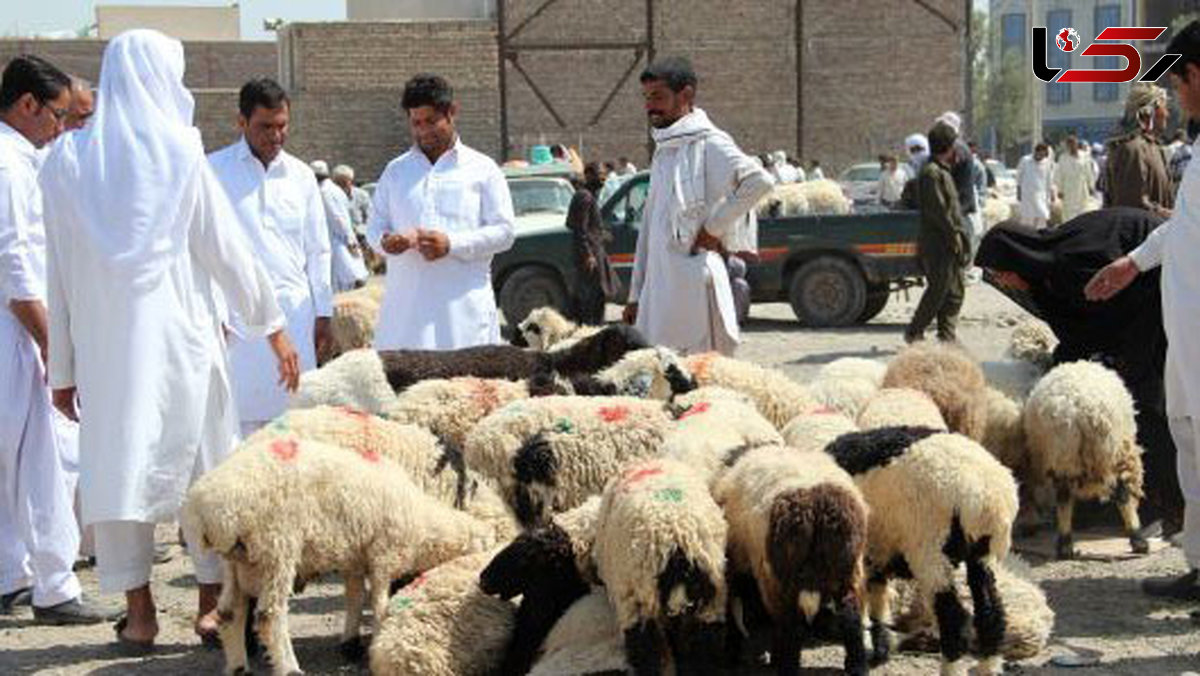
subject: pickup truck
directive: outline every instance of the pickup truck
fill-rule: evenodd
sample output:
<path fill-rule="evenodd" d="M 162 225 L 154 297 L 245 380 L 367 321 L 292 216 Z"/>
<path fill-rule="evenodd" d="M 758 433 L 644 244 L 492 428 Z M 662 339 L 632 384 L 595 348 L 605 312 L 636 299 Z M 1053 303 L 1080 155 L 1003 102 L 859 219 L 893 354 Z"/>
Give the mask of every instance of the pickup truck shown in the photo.
<path fill-rule="evenodd" d="M 811 327 L 840 327 L 868 322 L 884 309 L 893 290 L 918 284 L 921 274 L 915 254 L 919 217 L 916 212 L 875 209 L 847 215 L 809 215 L 759 219 L 759 257 L 747 267 L 753 302 L 789 302 L 801 324 Z M 511 326 L 537 307 L 567 308 L 574 278 L 571 235 L 563 222 L 519 229 L 513 248 L 494 257 L 492 268 L 493 288 L 497 289 L 498 303 Z M 643 172 L 628 179 L 601 207 L 601 216 L 613 234 L 608 253 L 627 289 L 649 184 L 649 173 Z"/>

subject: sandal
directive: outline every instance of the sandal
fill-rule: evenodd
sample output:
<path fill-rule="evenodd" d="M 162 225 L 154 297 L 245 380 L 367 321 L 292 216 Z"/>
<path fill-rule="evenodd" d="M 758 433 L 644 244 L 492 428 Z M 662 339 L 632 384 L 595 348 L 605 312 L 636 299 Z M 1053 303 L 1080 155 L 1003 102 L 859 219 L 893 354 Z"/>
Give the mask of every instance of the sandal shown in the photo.
<path fill-rule="evenodd" d="M 115 648 L 122 656 L 129 657 L 143 657 L 151 654 L 154 650 L 155 645 L 153 640 L 147 641 L 136 640 L 126 637 L 123 633 L 128 624 L 127 616 L 119 619 L 113 626 L 116 636 Z"/>

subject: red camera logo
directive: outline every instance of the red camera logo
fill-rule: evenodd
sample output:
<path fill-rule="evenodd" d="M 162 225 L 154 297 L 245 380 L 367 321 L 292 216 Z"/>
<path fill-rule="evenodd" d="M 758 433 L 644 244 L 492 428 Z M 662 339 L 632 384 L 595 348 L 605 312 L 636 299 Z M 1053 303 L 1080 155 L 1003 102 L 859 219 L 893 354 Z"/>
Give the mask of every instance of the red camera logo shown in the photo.
<path fill-rule="evenodd" d="M 1116 56 L 1124 58 L 1126 62 L 1124 69 L 1072 69 L 1050 68 L 1047 64 L 1047 27 L 1034 26 L 1033 30 L 1032 59 L 1034 76 L 1045 82 L 1074 83 L 1119 83 L 1130 82 L 1136 79 L 1140 82 L 1155 82 L 1180 58 L 1181 54 L 1164 54 L 1141 78 L 1137 77 L 1141 69 L 1141 55 L 1132 44 L 1102 44 L 1095 42 L 1084 49 L 1079 55 L 1087 57 Z M 1120 41 L 1125 43 L 1156 40 L 1166 31 L 1166 27 L 1108 27 L 1097 36 L 1097 41 Z M 1067 53 L 1077 51 L 1080 42 L 1078 34 L 1073 28 L 1062 28 L 1055 35 L 1056 47 Z"/>

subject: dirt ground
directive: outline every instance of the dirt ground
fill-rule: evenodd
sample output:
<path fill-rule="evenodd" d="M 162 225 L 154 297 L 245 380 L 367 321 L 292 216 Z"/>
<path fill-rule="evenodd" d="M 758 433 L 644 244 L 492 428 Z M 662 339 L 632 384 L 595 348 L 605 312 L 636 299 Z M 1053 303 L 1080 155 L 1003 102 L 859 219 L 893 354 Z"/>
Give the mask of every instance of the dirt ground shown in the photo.
<path fill-rule="evenodd" d="M 1141 578 L 1181 574 L 1186 568 L 1179 550 L 1158 543 L 1150 556 L 1131 557 L 1115 526 L 1094 528 L 1076 533 L 1084 559 L 1058 563 L 1045 556 L 1051 549 L 1046 538 L 1016 541 L 1016 547 L 1046 591 L 1057 616 L 1055 634 L 1048 652 L 1035 660 L 1009 666 L 1009 673 L 1036 674 L 1092 673 L 1096 674 L 1161 675 L 1200 670 L 1200 631 L 1187 620 L 1190 606 L 1148 599 L 1137 588 Z M 159 646 L 155 656 L 141 660 L 120 658 L 109 645 L 114 634 L 108 625 L 77 628 L 45 628 L 32 625 L 27 607 L 13 617 L 0 617 L 0 674 L 206 674 L 222 672 L 221 653 L 203 649 L 191 632 L 196 590 L 185 555 L 173 545 L 174 560 L 156 569 L 153 583 L 159 606 Z M 809 379 L 818 367 L 844 355 L 887 359 L 902 346 L 901 331 L 921 291 L 915 290 L 910 299 L 894 298 L 890 306 L 871 324 L 847 330 L 801 331 L 786 304 L 758 305 L 753 311 L 740 357 L 780 368 L 799 379 Z M 336 649 L 342 617 L 339 584 L 328 582 L 313 585 L 292 601 L 290 622 L 300 664 L 311 674 L 366 674 L 365 666 L 344 664 Z M 960 332 L 964 344 L 983 360 L 1001 356 L 1011 326 L 1024 312 L 988 287 L 970 286 Z M 928 656 L 898 655 L 874 673 L 912 676 L 937 673 L 937 659 Z M 804 652 L 805 673 L 833 674 L 841 664 L 841 649 L 822 647 Z M 1097 663 L 1087 668 L 1056 667 L 1051 658 L 1069 654 Z M 87 570 L 80 573 L 87 593 L 97 594 L 94 572 Z M 159 531 L 161 541 L 173 541 L 174 529 L 165 527 Z M 770 673 L 749 667 L 742 673 Z"/>

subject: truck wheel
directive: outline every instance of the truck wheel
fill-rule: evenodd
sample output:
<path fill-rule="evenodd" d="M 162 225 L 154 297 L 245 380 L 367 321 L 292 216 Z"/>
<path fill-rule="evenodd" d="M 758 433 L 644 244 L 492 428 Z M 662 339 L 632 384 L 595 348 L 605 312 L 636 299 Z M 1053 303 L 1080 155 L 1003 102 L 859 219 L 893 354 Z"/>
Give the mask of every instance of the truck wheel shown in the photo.
<path fill-rule="evenodd" d="M 862 313 L 858 319 L 858 323 L 866 323 L 873 319 L 880 314 L 887 305 L 890 299 L 890 287 L 886 284 L 868 285 L 865 305 Z"/>
<path fill-rule="evenodd" d="M 537 267 L 527 266 L 519 269 L 509 275 L 502 286 L 499 296 L 499 302 L 508 326 L 514 327 L 526 318 L 531 311 L 540 307 L 551 307 L 565 314 L 567 310 L 567 293 L 562 284 L 552 272 Z"/>
<path fill-rule="evenodd" d="M 841 258 L 821 256 L 803 265 L 792 277 L 789 292 L 789 300 L 796 316 L 804 325 L 812 327 L 839 327 L 853 325 L 864 312 L 867 292 L 865 279 L 855 265 Z"/>

